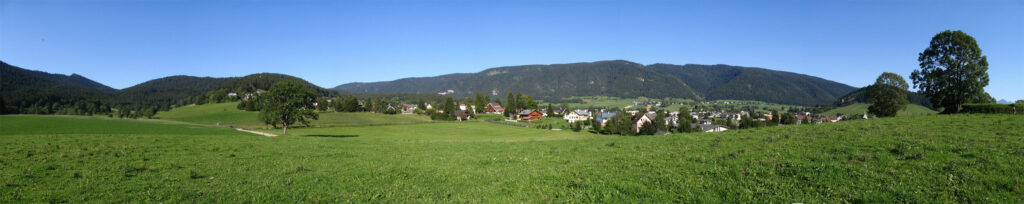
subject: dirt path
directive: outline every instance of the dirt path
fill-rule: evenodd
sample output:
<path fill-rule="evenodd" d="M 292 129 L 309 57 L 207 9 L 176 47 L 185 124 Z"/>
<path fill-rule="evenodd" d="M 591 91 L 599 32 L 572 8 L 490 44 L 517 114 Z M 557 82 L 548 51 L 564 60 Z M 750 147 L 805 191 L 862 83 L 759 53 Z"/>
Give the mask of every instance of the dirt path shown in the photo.
<path fill-rule="evenodd" d="M 246 132 L 250 133 L 257 134 L 270 137 L 276 136 L 278 135 L 262 132 L 247 130 L 245 130 L 241 128 L 234 128 L 239 131 Z"/>

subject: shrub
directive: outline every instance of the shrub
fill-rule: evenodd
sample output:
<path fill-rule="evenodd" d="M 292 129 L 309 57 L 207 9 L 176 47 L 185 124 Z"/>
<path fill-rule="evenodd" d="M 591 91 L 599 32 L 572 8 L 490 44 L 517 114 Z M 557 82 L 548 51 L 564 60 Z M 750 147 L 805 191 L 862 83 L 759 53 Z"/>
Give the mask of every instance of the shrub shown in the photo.
<path fill-rule="evenodd" d="M 960 113 L 973 113 L 994 114 L 1013 114 L 1014 112 L 1015 104 L 966 104 L 962 105 L 963 110 Z M 1017 109 L 1024 108 L 1024 107 L 1016 107 Z"/>

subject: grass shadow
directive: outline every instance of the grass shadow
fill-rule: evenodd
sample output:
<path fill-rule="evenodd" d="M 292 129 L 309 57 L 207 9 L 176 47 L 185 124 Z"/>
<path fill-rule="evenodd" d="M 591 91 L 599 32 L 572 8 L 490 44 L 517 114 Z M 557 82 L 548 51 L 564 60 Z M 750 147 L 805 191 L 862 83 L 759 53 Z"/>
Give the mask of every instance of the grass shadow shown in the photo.
<path fill-rule="evenodd" d="M 359 135 L 329 135 L 319 134 L 315 134 L 313 135 L 303 135 L 306 137 L 321 137 L 338 138 L 344 138 L 355 137 L 359 137 Z"/>

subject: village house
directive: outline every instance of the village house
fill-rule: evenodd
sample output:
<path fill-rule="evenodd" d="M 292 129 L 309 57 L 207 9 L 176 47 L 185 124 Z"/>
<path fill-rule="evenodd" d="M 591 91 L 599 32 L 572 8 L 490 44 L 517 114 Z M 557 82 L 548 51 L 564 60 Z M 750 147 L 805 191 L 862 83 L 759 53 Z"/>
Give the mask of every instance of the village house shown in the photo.
<path fill-rule="evenodd" d="M 600 124 L 602 127 L 605 126 L 608 121 L 618 113 L 616 112 L 605 112 L 607 113 L 602 113 L 597 115 L 596 119 Z"/>
<path fill-rule="evenodd" d="M 463 103 L 461 104 L 459 104 L 459 110 L 467 110 L 467 105 Z"/>
<path fill-rule="evenodd" d="M 413 114 L 414 112 L 418 107 L 416 104 L 403 104 L 402 110 L 402 114 Z"/>
<path fill-rule="evenodd" d="M 591 119 L 591 113 L 587 110 L 575 110 L 573 111 L 568 113 L 563 116 L 564 119 L 568 120 L 569 123 L 572 123 Z"/>
<path fill-rule="evenodd" d="M 651 123 L 652 119 L 647 115 L 649 114 L 638 114 L 632 118 L 632 123 L 635 128 L 635 132 L 639 133 L 641 128 L 643 127 L 644 123 Z"/>
<path fill-rule="evenodd" d="M 495 114 L 502 114 L 504 111 L 506 109 L 499 104 L 494 102 L 490 103 L 484 108 L 486 109 L 485 112 Z"/>
<path fill-rule="evenodd" d="M 532 120 L 541 119 L 544 117 L 542 112 L 539 111 L 535 109 L 525 109 L 527 110 L 520 111 L 517 117 L 521 120 L 532 121 Z"/>

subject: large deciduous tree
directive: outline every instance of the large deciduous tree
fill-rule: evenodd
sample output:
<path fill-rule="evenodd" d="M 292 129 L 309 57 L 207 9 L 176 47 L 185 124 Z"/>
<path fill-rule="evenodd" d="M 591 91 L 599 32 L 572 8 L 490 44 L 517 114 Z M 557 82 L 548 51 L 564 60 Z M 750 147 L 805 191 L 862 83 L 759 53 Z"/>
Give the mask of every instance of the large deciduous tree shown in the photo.
<path fill-rule="evenodd" d="M 919 92 L 929 97 L 933 105 L 945 108 L 945 112 L 952 112 L 959 113 L 962 109 L 962 104 L 966 103 L 979 102 L 986 94 L 983 89 L 990 82 L 987 72 L 988 66 L 987 57 L 983 55 L 975 39 L 971 36 L 961 31 L 954 31 L 946 30 L 934 36 L 931 41 L 928 48 L 919 54 L 920 69 L 912 72 L 911 77 L 915 87 L 919 88 Z"/>
<path fill-rule="evenodd" d="M 871 104 L 868 108 L 869 113 L 873 114 L 879 117 L 891 117 L 896 115 L 899 111 L 904 109 L 909 102 L 907 99 L 907 90 L 909 86 L 903 78 L 898 74 L 887 72 L 885 72 L 876 79 L 876 83 L 869 87 L 868 86 L 867 94 L 870 100 Z"/>
<path fill-rule="evenodd" d="M 310 120 L 314 120 L 318 119 L 318 115 L 313 104 L 316 99 L 313 93 L 303 88 L 302 85 L 294 81 L 281 81 L 274 84 L 267 93 L 262 97 L 263 107 L 260 112 L 260 119 L 276 128 L 278 123 L 283 126 L 283 133 L 287 135 L 287 127 L 296 123 L 308 124 Z"/>

